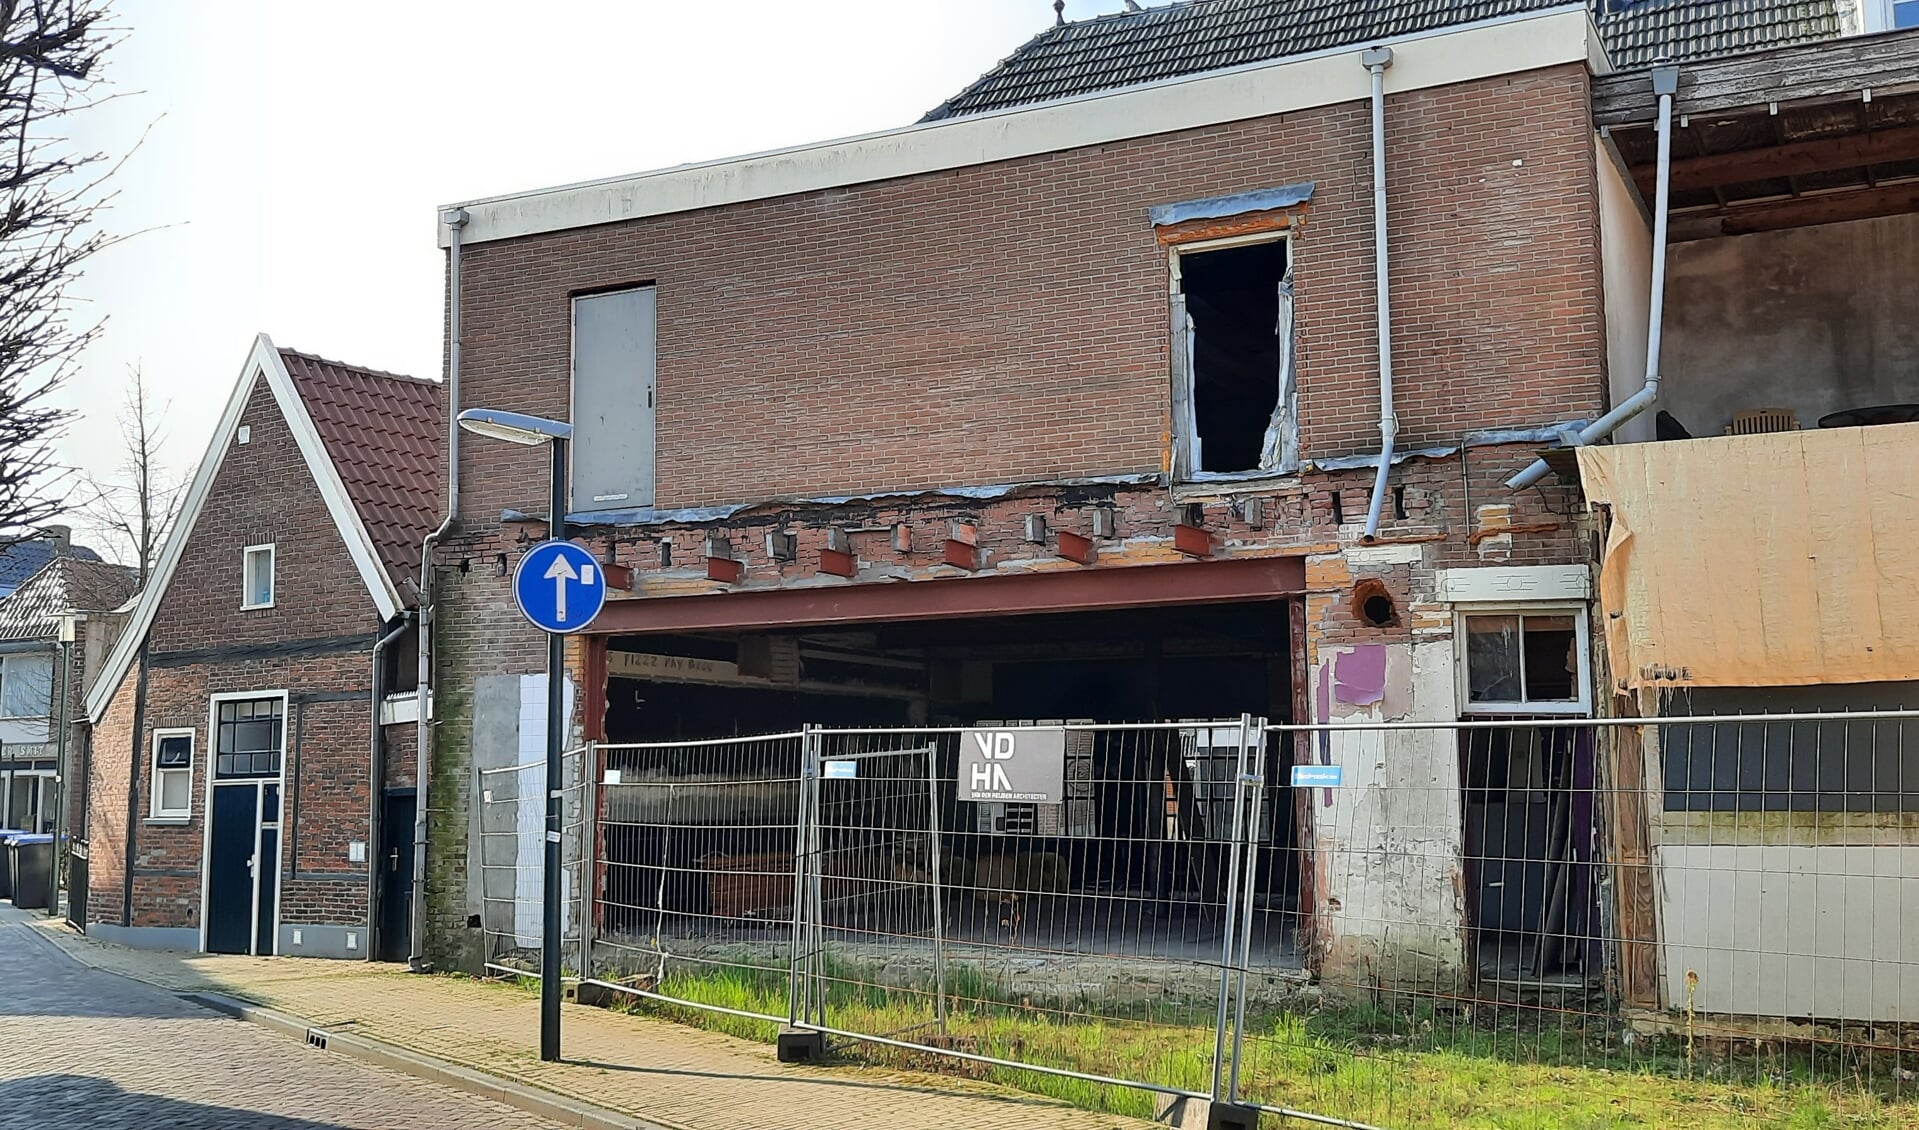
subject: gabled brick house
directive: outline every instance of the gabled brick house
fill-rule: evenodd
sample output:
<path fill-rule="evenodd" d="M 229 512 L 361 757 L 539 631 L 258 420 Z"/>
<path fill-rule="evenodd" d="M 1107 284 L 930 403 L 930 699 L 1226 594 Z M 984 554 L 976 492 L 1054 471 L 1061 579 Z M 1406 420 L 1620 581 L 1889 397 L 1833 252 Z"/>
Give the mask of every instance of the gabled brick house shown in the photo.
<path fill-rule="evenodd" d="M 277 347 L 262 334 L 255 342 L 147 586 L 87 706 L 93 725 L 88 833 L 91 867 L 87 930 L 133 944 L 224 952 L 405 959 L 409 941 L 416 705 L 413 628 L 419 545 L 434 521 L 443 403 L 438 384 L 332 362 Z"/>

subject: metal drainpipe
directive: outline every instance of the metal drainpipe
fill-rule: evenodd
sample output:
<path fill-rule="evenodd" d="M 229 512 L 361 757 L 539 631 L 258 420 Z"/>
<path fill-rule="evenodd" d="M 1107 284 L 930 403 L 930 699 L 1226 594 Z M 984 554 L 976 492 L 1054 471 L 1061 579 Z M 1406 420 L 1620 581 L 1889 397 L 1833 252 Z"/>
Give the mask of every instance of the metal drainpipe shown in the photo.
<path fill-rule="evenodd" d="M 1365 543 L 1376 540 L 1398 428 L 1394 404 L 1393 363 L 1392 359 L 1387 210 L 1387 183 L 1385 169 L 1384 74 L 1394 59 L 1392 49 L 1380 47 L 1361 52 L 1360 60 L 1371 75 L 1371 113 L 1378 348 L 1379 358 L 1380 413 L 1379 425 L 1382 447 L 1362 538 Z"/>
<path fill-rule="evenodd" d="M 370 683 L 371 713 L 369 788 L 370 805 L 367 846 L 367 860 L 369 869 L 367 946 L 365 957 L 367 961 L 377 961 L 379 920 L 378 913 L 382 884 L 379 863 L 382 842 L 385 765 L 385 743 L 382 717 L 385 693 L 384 682 L 384 659 L 388 646 L 403 635 L 414 615 L 411 611 L 401 613 L 399 625 L 377 639 L 372 652 L 372 666 Z"/>
<path fill-rule="evenodd" d="M 431 708 L 432 694 L 431 631 L 434 619 L 433 550 L 457 518 L 459 495 L 459 385 L 461 369 L 461 257 L 463 228 L 470 218 L 464 209 L 450 209 L 439 216 L 449 230 L 449 300 L 447 398 L 448 453 L 447 472 L 447 511 L 442 523 L 423 540 L 417 636 L 416 810 L 413 857 L 413 882 L 409 921 L 409 970 L 422 973 L 429 968 L 425 959 L 426 889 L 430 770 L 432 741 Z"/>
<path fill-rule="evenodd" d="M 1658 140 L 1650 305 L 1645 382 L 1641 389 L 1600 418 L 1576 434 L 1574 446 L 1584 446 L 1600 441 L 1655 402 L 1659 393 L 1668 238 L 1672 118 L 1678 75 L 1676 66 L 1654 66 L 1650 75 L 1658 103 L 1657 135 Z M 1507 481 L 1507 487 L 1517 490 L 1534 485 L 1550 471 L 1549 464 L 1539 459 Z"/>

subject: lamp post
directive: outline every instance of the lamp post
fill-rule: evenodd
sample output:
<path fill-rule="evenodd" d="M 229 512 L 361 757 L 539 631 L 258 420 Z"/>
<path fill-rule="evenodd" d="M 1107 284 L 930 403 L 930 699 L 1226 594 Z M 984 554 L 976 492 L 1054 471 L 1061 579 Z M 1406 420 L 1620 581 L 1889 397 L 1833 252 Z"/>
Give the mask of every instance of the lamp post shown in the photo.
<path fill-rule="evenodd" d="M 563 634 L 548 631 L 547 740 L 545 772 L 545 815 L 541 973 L 541 1060 L 551 1062 L 560 1060 L 560 1026 L 562 923 L 562 751 L 565 739 Z M 549 445 L 551 450 L 549 538 L 566 539 L 566 450 L 573 431 L 569 423 L 504 411 L 469 409 L 458 413 L 459 427 L 475 434 L 528 446 Z"/>

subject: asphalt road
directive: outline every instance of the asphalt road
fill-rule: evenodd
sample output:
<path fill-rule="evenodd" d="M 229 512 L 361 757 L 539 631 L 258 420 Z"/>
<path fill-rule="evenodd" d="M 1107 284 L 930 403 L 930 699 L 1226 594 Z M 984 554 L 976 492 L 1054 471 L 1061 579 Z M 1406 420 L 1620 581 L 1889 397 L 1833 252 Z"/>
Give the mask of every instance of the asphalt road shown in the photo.
<path fill-rule="evenodd" d="M 540 1130 L 557 1125 L 492 1102 L 321 1051 L 255 1025 L 220 1016 L 159 989 L 81 965 L 16 923 L 0 923 L 0 1129 L 56 1130 L 66 1127 L 219 1130 L 311 1130 L 458 1127 L 462 1130 Z"/>

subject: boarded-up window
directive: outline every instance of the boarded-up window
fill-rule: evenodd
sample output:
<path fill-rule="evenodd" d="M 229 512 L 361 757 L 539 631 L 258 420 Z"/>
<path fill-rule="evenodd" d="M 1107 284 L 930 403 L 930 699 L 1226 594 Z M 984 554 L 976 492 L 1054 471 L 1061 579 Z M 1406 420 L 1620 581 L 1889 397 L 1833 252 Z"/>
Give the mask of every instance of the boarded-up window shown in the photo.
<path fill-rule="evenodd" d="M 1919 812 L 1919 723 L 1904 719 L 1866 719 L 1857 721 L 1673 723 L 1659 727 L 1665 779 L 1664 807 L 1668 811 L 1720 811 Z M 1697 688 L 1678 692 L 1661 710 L 1667 716 L 1764 715 L 1906 709 L 1919 704 L 1919 684 L 1907 682 L 1770 688 Z"/>
<path fill-rule="evenodd" d="M 650 508 L 654 505 L 655 485 L 656 291 L 650 287 L 577 297 L 573 307 L 572 474 L 572 510 L 582 512 Z"/>

